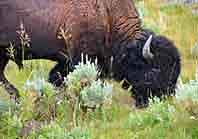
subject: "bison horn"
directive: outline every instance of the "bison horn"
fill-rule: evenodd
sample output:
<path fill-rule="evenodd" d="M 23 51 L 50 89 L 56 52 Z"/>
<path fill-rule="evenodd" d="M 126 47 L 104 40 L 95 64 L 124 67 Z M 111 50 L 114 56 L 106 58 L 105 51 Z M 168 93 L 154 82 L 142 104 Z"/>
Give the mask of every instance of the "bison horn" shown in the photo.
<path fill-rule="evenodd" d="M 150 36 L 146 42 L 143 48 L 142 53 L 144 58 L 148 59 L 152 59 L 153 57 L 153 55 L 150 50 L 150 46 L 152 39 L 152 35 L 150 35 Z"/>

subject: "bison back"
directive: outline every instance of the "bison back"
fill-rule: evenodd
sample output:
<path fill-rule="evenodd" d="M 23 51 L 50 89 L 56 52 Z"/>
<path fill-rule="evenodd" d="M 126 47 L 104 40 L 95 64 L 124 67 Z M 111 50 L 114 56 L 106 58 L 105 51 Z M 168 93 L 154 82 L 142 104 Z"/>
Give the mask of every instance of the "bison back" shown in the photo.
<path fill-rule="evenodd" d="M 27 32 L 30 36 L 31 40 L 31 52 L 40 52 L 47 51 L 56 52 L 66 48 L 60 42 L 57 38 L 57 34 L 60 30 L 60 27 L 62 27 L 67 30 L 68 30 L 72 37 L 71 40 L 72 55 L 78 55 L 82 52 L 92 55 L 102 56 L 111 54 L 110 50 L 112 46 L 116 42 L 120 43 L 122 42 L 126 42 L 137 35 L 140 28 L 140 21 L 136 10 L 134 4 L 131 0 L 61 0 L 1 0 L 0 5 L 0 40 L 14 41 L 18 41 L 18 36 L 16 32 L 19 28 L 20 23 L 23 23 Z M 105 50 L 108 48 L 108 51 Z"/>

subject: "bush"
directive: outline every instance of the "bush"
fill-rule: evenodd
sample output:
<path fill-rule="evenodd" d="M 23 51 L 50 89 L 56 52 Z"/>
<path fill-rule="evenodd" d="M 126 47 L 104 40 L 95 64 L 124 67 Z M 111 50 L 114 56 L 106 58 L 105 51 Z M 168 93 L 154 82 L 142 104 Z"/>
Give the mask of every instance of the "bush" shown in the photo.
<path fill-rule="evenodd" d="M 21 94 L 20 110 L 20 114 L 23 120 L 25 121 L 34 119 L 41 120 L 49 120 L 53 117 L 54 117 L 55 110 L 55 106 L 58 101 L 56 97 L 57 93 L 54 86 L 48 82 L 47 82 L 43 76 L 43 73 L 41 76 L 41 72 L 37 71 L 33 71 L 33 76 L 32 78 L 27 80 L 24 86 L 24 90 Z"/>
<path fill-rule="evenodd" d="M 68 86 L 68 90 L 70 94 L 70 96 L 73 96 L 74 98 L 75 99 L 79 97 L 80 104 L 82 104 L 85 106 L 90 107 L 94 107 L 97 105 L 101 105 L 110 100 L 111 100 L 112 90 L 112 86 L 107 83 L 103 83 L 102 81 L 96 79 L 98 78 L 99 73 L 96 63 L 97 65 L 97 59 L 94 64 L 89 60 L 87 55 L 85 60 L 84 59 L 82 54 L 82 60 L 79 64 L 75 66 L 75 70 L 68 75 L 66 79 L 66 82 Z"/>
<path fill-rule="evenodd" d="M 137 129 L 142 127 L 143 128 L 152 127 L 159 124 L 163 124 L 164 127 L 169 127 L 173 121 L 175 108 L 167 102 L 160 101 L 158 98 L 154 98 L 153 100 L 150 100 L 150 104 L 148 108 L 144 111 L 140 112 L 141 111 L 135 111 L 135 113 L 130 113 L 130 114 L 126 123 L 126 127 L 129 128 Z"/>
<path fill-rule="evenodd" d="M 87 131 L 89 130 L 83 129 L 79 127 L 74 128 L 69 131 L 68 131 L 63 127 L 62 127 L 56 123 L 54 122 L 49 123 L 51 124 L 45 125 L 43 126 L 39 132 L 40 133 L 33 133 L 33 134 L 29 136 L 29 138 L 46 139 L 52 138 L 53 139 L 90 139 L 90 133 Z"/>
<path fill-rule="evenodd" d="M 198 101 L 198 80 L 191 80 L 190 82 L 185 84 L 181 85 L 179 89 L 177 90 L 176 97 L 178 100 L 183 100 L 192 99 L 194 101 Z"/>
<path fill-rule="evenodd" d="M 36 72 L 33 75 L 33 79 L 30 80 L 30 79 L 27 80 L 24 87 L 24 91 L 27 92 L 32 92 L 32 91 L 36 93 L 38 93 L 36 94 L 40 96 L 45 95 L 50 95 L 54 94 L 55 90 L 54 92 L 54 88 L 53 85 L 46 81 L 44 77 L 41 75 L 40 74 L 42 73 Z"/>
<path fill-rule="evenodd" d="M 0 115 L 0 137 L 3 138 L 9 139 L 13 139 L 18 137 L 21 129 L 22 129 L 22 121 L 16 114 L 12 114 L 9 110 L 9 112 L 7 112 L 2 115 Z"/>
<path fill-rule="evenodd" d="M 71 91 L 71 92 L 76 94 L 77 96 L 81 95 L 79 94 L 82 89 L 82 84 L 83 80 L 88 84 L 89 84 L 96 80 L 99 73 L 99 72 L 96 65 L 98 63 L 94 62 L 96 63 L 90 63 L 92 62 L 88 60 L 88 56 L 86 56 L 85 63 L 84 62 L 84 57 L 82 54 L 82 59 L 80 63 L 79 64 L 75 66 L 75 70 L 72 72 L 67 75 L 69 76 L 67 76 L 65 81 L 68 87 L 69 91 Z"/>
<path fill-rule="evenodd" d="M 101 105 L 106 103 L 111 102 L 112 94 L 112 87 L 111 85 L 102 83 L 100 80 L 96 80 L 98 81 L 93 81 L 90 86 L 86 87 L 80 92 L 82 101 L 82 103 L 84 106 L 93 107 Z"/>
<path fill-rule="evenodd" d="M 8 112 L 10 107 L 11 106 L 9 102 L 1 100 L 0 101 L 0 114 L 5 113 L 3 112 Z"/>

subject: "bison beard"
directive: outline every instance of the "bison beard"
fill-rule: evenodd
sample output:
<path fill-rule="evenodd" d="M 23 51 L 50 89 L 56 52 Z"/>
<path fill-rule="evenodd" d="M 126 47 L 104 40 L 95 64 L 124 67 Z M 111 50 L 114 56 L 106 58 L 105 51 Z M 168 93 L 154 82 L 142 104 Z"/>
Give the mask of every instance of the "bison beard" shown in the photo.
<path fill-rule="evenodd" d="M 79 64 L 81 53 L 88 54 L 92 59 L 98 58 L 98 62 L 104 76 L 108 75 L 111 71 L 113 78 L 119 81 L 125 79 L 133 86 L 132 90 L 137 106 L 148 104 L 148 99 L 151 95 L 160 97 L 164 95 L 175 94 L 175 87 L 177 79 L 180 73 L 180 56 L 174 44 L 165 37 L 156 35 L 151 31 L 142 29 L 139 17 L 132 0 L 88 0 L 72 0 L 68 1 L 64 0 L 16 0 L 4 0 L 0 2 L 0 81 L 11 95 L 19 96 L 16 89 L 5 77 L 4 70 L 9 60 L 13 61 L 20 67 L 22 67 L 22 60 L 41 59 L 46 59 L 58 62 L 50 72 L 49 77 L 50 82 L 57 86 L 61 85 L 65 76 L 74 69 L 73 65 Z M 27 33 L 31 37 L 30 47 L 24 47 L 24 56 L 22 59 L 22 49 L 20 40 L 16 32 L 21 22 L 24 23 Z M 71 48 L 70 54 L 71 59 L 68 59 L 68 52 L 63 41 L 57 39 L 57 32 L 60 32 L 60 27 L 65 27 L 72 36 L 70 45 L 65 44 Z M 15 49 L 14 58 L 10 57 L 7 48 L 11 46 L 8 42 L 12 42 Z M 112 67 L 108 66 L 112 64 Z"/>

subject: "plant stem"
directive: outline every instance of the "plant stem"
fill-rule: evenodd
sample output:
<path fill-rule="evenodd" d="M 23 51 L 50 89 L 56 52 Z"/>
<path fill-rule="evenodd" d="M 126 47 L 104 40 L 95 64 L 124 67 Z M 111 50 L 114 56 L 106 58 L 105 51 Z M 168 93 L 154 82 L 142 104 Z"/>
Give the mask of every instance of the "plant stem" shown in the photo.
<path fill-rule="evenodd" d="M 77 119 L 77 113 L 78 115 L 77 111 L 78 113 L 79 101 L 79 97 L 77 97 L 75 103 L 73 113 L 73 121 L 74 127 L 77 127 L 78 126 Z"/>

